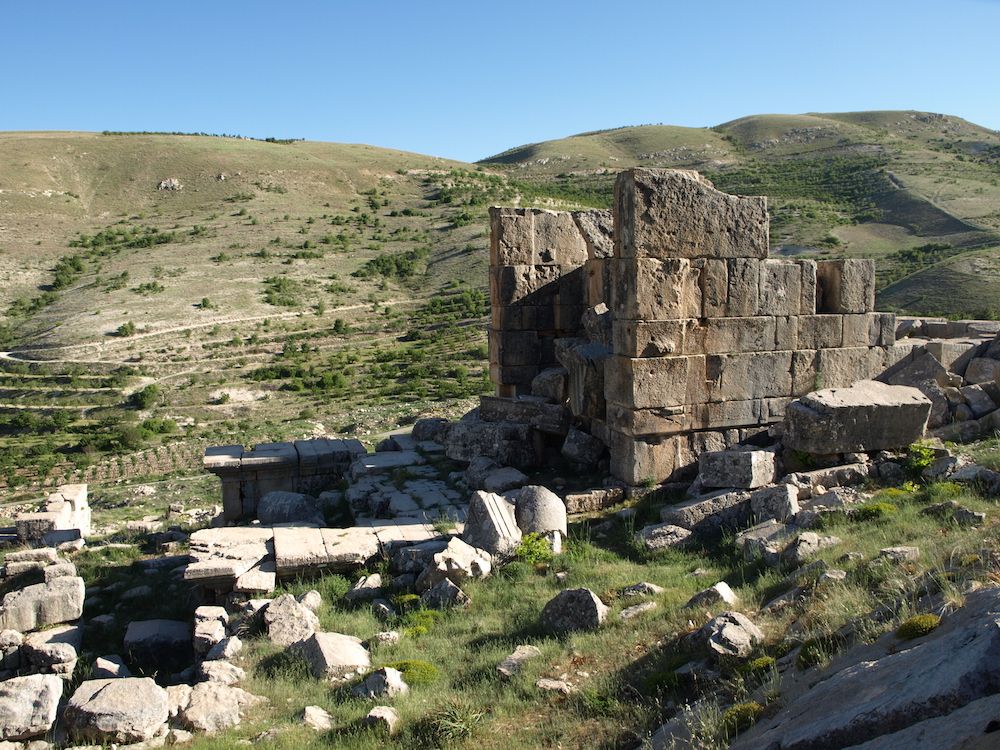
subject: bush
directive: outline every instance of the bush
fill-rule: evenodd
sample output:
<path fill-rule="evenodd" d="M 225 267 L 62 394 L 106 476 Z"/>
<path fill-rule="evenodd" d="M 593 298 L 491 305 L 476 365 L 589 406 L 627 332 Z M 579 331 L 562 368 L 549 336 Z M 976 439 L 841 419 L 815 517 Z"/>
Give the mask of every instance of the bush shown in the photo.
<path fill-rule="evenodd" d="M 910 640 L 927 635 L 938 627 L 941 619 L 938 615 L 932 614 L 921 614 L 910 618 L 901 624 L 896 631 L 897 637 L 906 640 Z"/>
<path fill-rule="evenodd" d="M 885 520 L 897 512 L 898 508 L 891 503 L 885 502 L 872 502 L 854 509 L 850 513 L 850 518 L 855 521 L 864 522 L 875 522 Z"/>
<path fill-rule="evenodd" d="M 128 321 L 120 325 L 116 330 L 116 335 L 120 337 L 128 337 L 133 335 L 138 331 L 135 325 L 132 321 Z"/>
<path fill-rule="evenodd" d="M 551 562 L 554 556 L 549 542 L 543 535 L 534 532 L 524 535 L 516 550 L 515 554 L 516 560 L 533 565 L 545 564 Z"/>
<path fill-rule="evenodd" d="M 414 659 L 407 659 L 387 663 L 382 666 L 393 668 L 401 672 L 406 683 L 411 686 L 428 685 L 440 679 L 440 670 L 434 665 L 424 660 Z"/>
<path fill-rule="evenodd" d="M 755 700 L 730 706 L 722 715 L 723 728 L 727 736 L 733 736 L 748 729 L 759 720 L 764 711 L 764 707 Z"/>
<path fill-rule="evenodd" d="M 738 671 L 744 674 L 752 674 L 765 672 L 770 670 L 775 667 L 776 661 L 774 657 L 765 655 L 754 659 L 739 666 Z"/>
<path fill-rule="evenodd" d="M 932 465 L 935 459 L 935 453 L 933 447 L 925 443 L 918 442 L 909 446 L 906 463 L 906 467 L 911 474 L 916 475 L 920 475 L 922 471 Z"/>
<path fill-rule="evenodd" d="M 130 398 L 130 402 L 135 408 L 142 409 L 147 409 L 152 407 L 158 401 L 160 394 L 160 390 L 157 385 L 152 384 L 132 394 Z"/>

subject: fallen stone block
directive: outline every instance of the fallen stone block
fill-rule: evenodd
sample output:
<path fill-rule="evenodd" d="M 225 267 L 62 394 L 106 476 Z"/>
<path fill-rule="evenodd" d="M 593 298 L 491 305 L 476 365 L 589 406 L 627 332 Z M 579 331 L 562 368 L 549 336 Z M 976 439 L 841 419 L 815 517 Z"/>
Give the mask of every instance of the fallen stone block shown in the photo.
<path fill-rule="evenodd" d="M 469 545 L 483 549 L 495 556 L 505 557 L 513 554 L 520 542 L 522 534 L 516 522 L 513 505 L 500 495 L 478 491 L 470 497 L 468 512 L 462 538 Z"/>
<path fill-rule="evenodd" d="M 603 623 L 609 610 L 593 591 L 585 588 L 563 590 L 545 605 L 541 614 L 540 622 L 543 629 L 556 633 L 562 633 L 581 630 L 595 630 Z"/>
<path fill-rule="evenodd" d="M 815 454 L 845 453 L 859 451 L 891 450 L 905 448 L 923 436 L 931 405 L 930 401 L 916 389 L 902 386 L 891 386 L 875 381 L 862 381 L 848 388 L 837 388 L 813 392 L 790 404 L 785 411 L 783 443 L 789 448 Z"/>
<path fill-rule="evenodd" d="M 134 743 L 148 740 L 158 733 L 168 719 L 168 703 L 166 691 L 149 678 L 117 678 L 82 682 L 67 704 L 63 717 L 70 735 L 76 740 L 100 744 L 113 743 Z"/>
<path fill-rule="evenodd" d="M 702 453 L 699 457 L 699 476 L 702 486 L 709 488 L 741 488 L 754 489 L 774 482 L 775 468 L 775 456 L 773 452 L 756 450 L 733 450 L 731 451 L 718 451 Z"/>
<path fill-rule="evenodd" d="M 0 740 L 7 742 L 31 739 L 48 733 L 55 721 L 64 684 L 62 679 L 55 675 L 38 675 L 14 677 L 0 682 Z"/>
<path fill-rule="evenodd" d="M 359 638 L 338 633 L 318 632 L 295 644 L 295 648 L 304 658 L 308 664 L 311 672 L 316 679 L 341 680 L 348 679 L 370 668 L 370 656 Z"/>
<path fill-rule="evenodd" d="M 746 491 L 723 492 L 723 491 L 696 498 L 673 505 L 664 507 L 661 511 L 661 520 L 703 535 L 715 535 L 727 530 L 739 530 L 749 525 L 751 517 L 750 493 Z"/>
<path fill-rule="evenodd" d="M 6 594 L 0 607 L 0 630 L 8 629 L 24 632 L 77 619 L 82 616 L 85 594 L 85 587 L 83 579 L 79 577 L 60 577 L 45 583 L 30 585 L 22 589 Z"/>

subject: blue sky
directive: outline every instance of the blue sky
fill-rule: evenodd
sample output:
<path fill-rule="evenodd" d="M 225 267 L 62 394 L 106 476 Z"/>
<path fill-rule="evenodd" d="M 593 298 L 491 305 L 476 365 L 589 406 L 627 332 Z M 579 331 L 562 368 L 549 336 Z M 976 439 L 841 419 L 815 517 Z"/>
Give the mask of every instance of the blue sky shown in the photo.
<path fill-rule="evenodd" d="M 619 125 L 651 123 L 708 126 L 748 114 L 879 109 L 917 109 L 954 114 L 1000 130 L 1000 0 L 842 0 L 828 3 L 731 0 L 622 2 L 504 1 L 343 2 L 81 1 L 0 0 L 4 71 L 0 78 L 0 130 L 163 130 L 221 132 L 373 144 L 467 160 L 478 159 L 516 145 Z"/>

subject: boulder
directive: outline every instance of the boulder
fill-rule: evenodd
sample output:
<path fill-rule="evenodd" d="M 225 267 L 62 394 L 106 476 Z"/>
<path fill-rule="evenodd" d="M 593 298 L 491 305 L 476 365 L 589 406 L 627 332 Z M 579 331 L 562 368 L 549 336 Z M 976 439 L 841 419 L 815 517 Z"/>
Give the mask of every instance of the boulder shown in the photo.
<path fill-rule="evenodd" d="M 750 495 L 750 505 L 753 518 L 758 522 L 771 519 L 781 522 L 788 521 L 799 512 L 798 489 L 793 484 L 781 484 L 773 487 L 768 487 L 757 490 Z"/>
<path fill-rule="evenodd" d="M 269 638 L 278 645 L 287 646 L 310 637 L 319 628 L 319 621 L 315 613 L 300 603 L 291 594 L 285 594 L 277 598 L 269 604 L 264 612 L 263 618 Z"/>
<path fill-rule="evenodd" d="M 661 520 L 666 523 L 681 527 L 704 536 L 717 536 L 726 531 L 733 531 L 744 528 L 751 522 L 750 493 L 743 490 L 728 492 L 717 492 L 665 507 L 661 510 Z"/>
<path fill-rule="evenodd" d="M 577 588 L 562 591 L 549 601 L 543 609 L 540 619 L 541 626 L 546 630 L 556 633 L 562 633 L 581 630 L 597 630 L 605 620 L 609 609 L 597 596 L 594 592 L 586 588 Z"/>
<path fill-rule="evenodd" d="M 296 650 L 301 654 L 309 666 L 310 671 L 316 679 L 343 680 L 369 668 L 370 664 L 370 656 L 359 638 L 338 633 L 316 632 L 295 645 Z"/>
<path fill-rule="evenodd" d="M 311 611 L 317 614 L 322 604 L 322 596 L 317 590 L 311 590 L 299 595 L 296 599 L 297 601 Z"/>
<path fill-rule="evenodd" d="M 810 558 L 823 549 L 839 544 L 841 540 L 834 536 L 821 536 L 813 532 L 803 532 L 782 552 L 782 559 L 791 566 L 801 566 Z"/>
<path fill-rule="evenodd" d="M 570 428 L 564 441 L 561 450 L 563 456 L 573 462 L 589 469 L 596 469 L 598 463 L 606 451 L 606 447 L 601 440 L 585 432 L 574 428 Z"/>
<path fill-rule="evenodd" d="M 452 538 L 443 550 L 433 555 L 432 561 L 418 577 L 414 587 L 419 591 L 426 591 L 446 578 L 459 586 L 466 580 L 485 578 L 490 574 L 492 566 L 490 554 L 484 550 L 475 548 L 457 538 Z"/>
<path fill-rule="evenodd" d="M 0 607 L 0 630 L 9 629 L 25 632 L 47 626 L 76 620 L 82 616 L 85 593 L 85 584 L 81 577 L 58 577 L 47 582 L 28 586 L 6 594 Z"/>
<path fill-rule="evenodd" d="M 565 536 L 567 532 L 567 518 L 566 507 L 559 496 L 544 487 L 529 485 L 520 490 L 515 505 L 515 515 L 518 526 L 523 533 L 533 533 L 546 534 L 550 532 L 558 532 Z"/>
<path fill-rule="evenodd" d="M 234 685 L 246 678 L 246 674 L 244 670 L 225 660 L 207 660 L 200 663 L 195 671 L 195 681 L 200 682 L 208 681 L 220 683 L 224 685 Z"/>
<path fill-rule="evenodd" d="M 636 533 L 636 537 L 646 550 L 654 552 L 670 548 L 684 546 L 692 535 L 691 531 L 669 523 L 662 523 L 644 527 Z"/>
<path fill-rule="evenodd" d="M 45 734 L 50 730 L 56 718 L 59 704 L 63 689 L 63 681 L 57 675 L 43 675 L 39 674 L 12 678 L 0 682 L 0 742 L 23 740 Z"/>
<path fill-rule="evenodd" d="M 97 744 L 142 742 L 157 735 L 168 719 L 168 701 L 166 691 L 149 678 L 130 678 L 91 680 L 81 683 L 67 704 L 63 717 L 69 733 L 75 740 Z"/>
<path fill-rule="evenodd" d="M 409 687 L 404 680 L 401 672 L 391 667 L 383 667 L 373 672 L 351 690 L 351 696 L 359 698 L 370 699 L 392 697 L 409 693 Z"/>
<path fill-rule="evenodd" d="M 959 390 L 967 405 L 971 411 L 972 418 L 977 419 L 995 410 L 998 406 L 983 386 L 977 384 L 962 387 Z"/>
<path fill-rule="evenodd" d="M 619 619 L 623 621 L 627 621 L 653 610 L 657 608 L 657 603 L 652 601 L 641 602 L 641 603 L 624 608 L 619 613 Z"/>
<path fill-rule="evenodd" d="M 131 662 L 160 671 L 167 670 L 177 671 L 189 665 L 193 657 L 191 626 L 187 622 L 156 619 L 158 620 L 133 621 L 127 627 L 123 643 L 124 648 Z"/>
<path fill-rule="evenodd" d="M 964 376 L 965 380 L 973 384 L 979 384 L 1000 381 L 1000 360 L 983 357 L 971 359 L 966 369 Z"/>
<path fill-rule="evenodd" d="M 359 578 L 349 591 L 347 591 L 344 597 L 346 601 L 351 603 L 368 602 L 381 597 L 383 592 L 382 589 L 382 577 L 378 572 L 370 575 Z"/>
<path fill-rule="evenodd" d="M 717 656 L 744 658 L 750 655 L 755 647 L 763 640 L 763 633 L 751 620 L 741 613 L 729 611 L 714 617 L 691 636 L 692 642 Z"/>
<path fill-rule="evenodd" d="M 422 594 L 420 599 L 422 606 L 431 609 L 446 609 L 454 607 L 466 607 L 471 601 L 470 597 L 448 578 L 444 578 Z"/>
<path fill-rule="evenodd" d="M 543 369 L 531 382 L 531 395 L 544 398 L 553 403 L 558 404 L 565 403 L 567 396 L 567 384 L 568 374 L 564 367 Z"/>
<path fill-rule="evenodd" d="M 694 595 L 685 605 L 686 608 L 707 607 L 714 607 L 721 604 L 729 606 L 736 606 L 738 602 L 738 598 L 729 585 L 724 580 Z"/>
<path fill-rule="evenodd" d="M 994 694 L 1000 681 L 1000 588 L 987 588 L 967 594 L 965 606 L 942 620 L 941 625 L 930 634 L 899 649 L 888 647 L 875 652 L 865 645 L 841 655 L 821 676 L 789 695 L 780 711 L 767 717 L 732 744 L 732 750 L 831 748 L 862 746 L 865 750 L 907 748 L 954 750 L 969 747 L 991 747 L 990 743 L 980 746 L 962 744 L 957 730 L 967 725 L 956 716 L 956 710 Z M 909 744 L 920 737 L 917 727 L 940 717 L 938 727 L 945 730 L 946 743 Z"/>
<path fill-rule="evenodd" d="M 121 656 L 115 654 L 97 657 L 93 665 L 91 676 L 95 679 L 102 679 L 121 678 L 132 677 L 131 673 Z"/>
<path fill-rule="evenodd" d="M 769 451 L 755 450 L 725 450 L 704 452 L 699 457 L 699 478 L 703 487 L 710 488 L 733 488 L 754 489 L 774 482 L 775 468 L 775 454 Z"/>
<path fill-rule="evenodd" d="M 626 587 L 621 592 L 623 597 L 653 596 L 664 592 L 664 588 L 655 584 L 647 582 L 640 582 Z"/>
<path fill-rule="evenodd" d="M 333 716 L 319 706 L 308 706 L 303 709 L 303 723 L 315 731 L 320 732 L 330 731 L 333 726 Z"/>
<path fill-rule="evenodd" d="M 361 722 L 365 726 L 381 729 L 390 735 L 395 734 L 401 719 L 398 713 L 394 708 L 387 706 L 376 706 L 370 710 Z"/>
<path fill-rule="evenodd" d="M 500 467 L 494 469 L 487 474 L 482 483 L 482 488 L 488 492 L 497 493 L 501 493 L 521 487 L 529 481 L 528 477 L 523 473 L 517 469 L 512 467 Z"/>
<path fill-rule="evenodd" d="M 893 450 L 905 448 L 922 437 L 932 403 L 917 389 L 904 386 L 893 386 L 875 381 L 861 381 L 848 388 L 838 388 L 815 391 L 786 406 L 783 441 L 787 448 L 815 454 L 845 453 L 859 451 Z"/>
<path fill-rule="evenodd" d="M 21 649 L 21 657 L 40 671 L 51 672 L 62 675 L 68 679 L 74 671 L 82 644 L 83 636 L 82 628 L 78 626 L 63 625 L 46 629 L 26 636 Z"/>
<path fill-rule="evenodd" d="M 501 467 L 491 457 L 483 456 L 477 456 L 470 460 L 464 474 L 464 478 L 469 487 L 475 489 L 483 489 L 485 484 L 486 477 L 492 472 Z"/>
<path fill-rule="evenodd" d="M 242 650 L 243 645 L 241 639 L 237 636 L 233 635 L 224 639 L 214 646 L 205 656 L 205 660 L 230 660 L 236 657 Z"/>
<path fill-rule="evenodd" d="M 257 516 L 262 526 L 271 526 L 282 524 L 324 525 L 324 519 L 319 509 L 317 499 L 311 496 L 293 492 L 281 491 L 271 491 L 260 497 L 257 508 Z"/>
<path fill-rule="evenodd" d="M 502 496 L 477 490 L 470 499 L 462 540 L 472 546 L 485 550 L 494 556 L 507 557 L 515 552 L 521 540 L 522 535 L 515 518 L 514 506 Z"/>
<path fill-rule="evenodd" d="M 178 707 L 177 719 L 187 730 L 214 733 L 240 724 L 244 709 L 264 701 L 264 699 L 253 695 L 239 688 L 212 681 L 200 682 L 191 688 L 185 703 Z"/>

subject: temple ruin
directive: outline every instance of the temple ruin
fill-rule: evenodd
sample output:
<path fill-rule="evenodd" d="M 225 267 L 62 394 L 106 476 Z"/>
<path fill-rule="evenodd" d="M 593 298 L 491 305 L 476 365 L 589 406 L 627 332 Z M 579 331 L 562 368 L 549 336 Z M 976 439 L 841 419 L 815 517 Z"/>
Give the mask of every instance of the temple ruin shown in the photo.
<path fill-rule="evenodd" d="M 486 412 L 545 411 L 536 395 L 550 368 L 565 367 L 569 408 L 575 425 L 601 441 L 609 449 L 611 474 L 628 484 L 657 483 L 679 477 L 705 451 L 722 449 L 750 439 L 782 419 L 788 402 L 818 388 L 846 386 L 883 372 L 911 348 L 895 348 L 895 315 L 874 311 L 875 283 L 873 260 L 853 259 L 817 261 L 769 257 L 769 222 L 765 197 L 734 196 L 719 191 L 696 172 L 634 168 L 617 175 L 613 211 L 558 212 L 518 208 L 492 208 L 490 370 L 497 397 L 483 399 L 481 419 L 498 422 Z"/>

